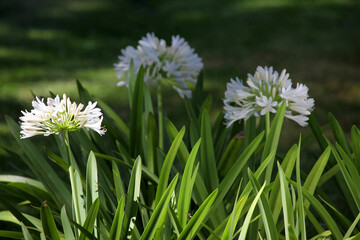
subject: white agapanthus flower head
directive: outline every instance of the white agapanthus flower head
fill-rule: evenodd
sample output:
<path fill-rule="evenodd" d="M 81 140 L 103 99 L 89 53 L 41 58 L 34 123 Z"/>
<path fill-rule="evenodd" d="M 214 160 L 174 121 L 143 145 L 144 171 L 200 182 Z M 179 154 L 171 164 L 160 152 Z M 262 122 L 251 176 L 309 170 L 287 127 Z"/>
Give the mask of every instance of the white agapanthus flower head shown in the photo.
<path fill-rule="evenodd" d="M 157 38 L 154 34 L 147 33 L 139 42 L 139 44 L 136 48 L 129 46 L 121 51 L 122 55 L 119 58 L 119 62 L 114 66 L 117 73 L 117 77 L 122 80 L 116 85 L 121 86 L 127 85 L 127 79 L 131 62 L 133 62 L 135 73 L 138 73 L 141 65 L 145 68 L 144 82 L 150 85 L 156 85 L 160 79 L 171 79 L 174 83 L 174 88 L 180 95 L 182 97 L 186 96 L 191 98 L 191 86 L 196 84 L 197 78 L 203 66 L 202 60 L 194 51 L 182 37 L 178 36 L 173 36 L 172 41 L 170 46 L 167 46 L 165 40 Z"/>
<path fill-rule="evenodd" d="M 37 135 L 42 135 L 47 136 L 51 134 L 58 134 L 63 131 L 75 131 L 84 128 L 91 129 L 97 132 L 101 135 L 105 134 L 105 130 L 101 125 L 103 117 L 101 109 L 96 107 L 97 103 L 89 102 L 85 109 L 83 104 L 78 105 L 74 102 L 72 103 L 69 97 L 64 94 L 62 100 L 58 95 L 54 98 L 48 98 L 46 105 L 43 99 L 36 98 L 32 103 L 33 109 L 29 112 L 26 110 L 21 112 L 24 116 L 20 117 L 21 123 L 21 138 L 28 138 Z"/>
<path fill-rule="evenodd" d="M 308 88 L 303 84 L 297 84 L 296 88 L 292 88 L 292 82 L 288 74 L 285 69 L 280 74 L 271 67 L 262 67 L 258 66 L 254 75 L 249 74 L 245 85 L 239 78 L 233 79 L 227 84 L 227 89 L 225 93 L 224 107 L 225 113 L 225 118 L 227 122 L 227 128 L 236 121 L 243 119 L 247 119 L 252 116 L 256 116 L 265 115 L 267 112 L 276 113 L 282 102 L 285 101 L 286 105 L 285 117 L 295 121 L 302 126 L 307 126 L 307 119 L 314 107 L 314 99 L 308 97 Z"/>

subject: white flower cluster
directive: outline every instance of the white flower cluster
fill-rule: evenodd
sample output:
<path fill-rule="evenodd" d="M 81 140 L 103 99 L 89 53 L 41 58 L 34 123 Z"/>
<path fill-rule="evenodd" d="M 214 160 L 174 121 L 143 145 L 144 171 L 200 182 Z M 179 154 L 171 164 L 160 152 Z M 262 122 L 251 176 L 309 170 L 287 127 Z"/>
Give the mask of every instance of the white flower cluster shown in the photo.
<path fill-rule="evenodd" d="M 139 41 L 139 44 L 136 49 L 130 45 L 121 51 L 122 54 L 119 58 L 119 63 L 115 64 L 115 69 L 117 73 L 117 77 L 122 80 L 116 85 L 120 86 L 127 85 L 127 79 L 131 61 L 133 62 L 135 73 L 138 73 L 141 65 L 143 65 L 145 69 L 145 74 L 144 81 L 148 84 L 157 84 L 159 80 L 166 78 L 173 80 L 174 84 L 174 89 L 177 90 L 181 97 L 191 97 L 191 92 L 190 87 L 196 83 L 199 73 L 203 67 L 202 59 L 197 55 L 184 39 L 179 36 L 172 36 L 172 42 L 170 46 L 167 46 L 165 40 L 159 39 L 153 34 L 149 33 Z"/>
<path fill-rule="evenodd" d="M 257 117 L 260 115 L 264 115 L 268 112 L 276 113 L 282 102 L 285 101 L 286 105 L 285 117 L 293 120 L 302 126 L 306 126 L 308 118 L 314 106 L 314 99 L 308 97 L 308 88 L 303 84 L 297 84 L 296 88 L 292 88 L 292 82 L 288 74 L 285 69 L 279 75 L 277 71 L 273 71 L 273 67 L 267 68 L 258 66 L 254 75 L 248 74 L 247 85 L 244 85 L 242 81 L 237 78 L 229 83 L 227 83 L 227 89 L 225 93 L 224 107 L 225 111 L 225 118 L 227 121 L 227 127 L 237 120 L 246 119 L 253 115 Z"/>
<path fill-rule="evenodd" d="M 101 135 L 105 134 L 105 130 L 100 126 L 103 119 L 103 116 L 100 108 L 96 108 L 97 102 L 93 103 L 89 102 L 87 107 L 82 111 L 81 111 L 85 105 L 81 104 L 72 103 L 68 97 L 64 93 L 62 101 L 58 95 L 54 98 L 47 98 L 47 104 L 44 103 L 44 99 L 40 100 L 37 96 L 35 101 L 32 102 L 33 109 L 29 112 L 26 110 L 21 112 L 24 116 L 20 117 L 21 123 L 21 138 L 28 138 L 37 135 L 43 135 L 47 136 L 51 134 L 57 134 L 63 131 L 75 131 L 84 128 L 92 129 Z"/>

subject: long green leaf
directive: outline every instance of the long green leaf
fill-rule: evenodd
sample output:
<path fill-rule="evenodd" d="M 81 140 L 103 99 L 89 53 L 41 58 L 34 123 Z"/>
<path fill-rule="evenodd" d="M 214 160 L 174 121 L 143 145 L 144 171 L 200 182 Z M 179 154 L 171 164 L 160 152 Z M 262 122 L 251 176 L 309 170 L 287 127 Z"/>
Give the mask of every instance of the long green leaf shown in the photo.
<path fill-rule="evenodd" d="M 298 192 L 297 210 L 298 222 L 300 231 L 299 229 L 299 231 L 301 234 L 301 238 L 302 240 L 306 240 L 306 232 L 305 217 L 304 204 L 302 191 L 300 190 L 302 185 L 301 186 L 300 166 L 300 159 L 301 141 L 301 137 L 300 137 L 298 147 L 297 157 L 296 164 L 296 176 Z"/>
<path fill-rule="evenodd" d="M 105 115 L 109 116 L 113 121 L 116 127 L 118 127 L 125 136 L 125 139 L 129 139 L 130 133 L 129 129 L 122 119 L 104 102 L 98 99 L 96 99 L 98 103 L 100 108 L 101 108 Z"/>
<path fill-rule="evenodd" d="M 286 106 L 286 102 L 284 101 L 283 101 L 275 116 L 271 125 L 269 133 L 266 140 L 262 156 L 262 161 L 264 161 L 272 151 L 276 152 L 280 136 L 283 121 L 285 113 Z M 269 164 L 266 170 L 265 180 L 269 183 L 270 183 L 274 161 L 274 157 Z"/>
<path fill-rule="evenodd" d="M 148 223 L 145 228 L 143 233 L 141 236 L 140 240 L 145 240 L 152 239 L 155 233 L 155 231 L 159 228 L 158 224 L 163 221 L 162 220 L 165 211 L 166 214 L 167 208 L 168 207 L 166 207 L 170 200 L 176 185 L 178 178 L 178 174 L 177 174 L 169 185 L 165 192 L 162 195 L 160 200 L 156 206 L 152 214 Z"/>
<path fill-rule="evenodd" d="M 83 192 L 81 179 L 79 174 L 77 170 L 74 170 L 72 166 L 70 166 L 69 169 L 70 177 L 70 181 L 72 189 L 72 194 L 73 204 L 75 215 L 76 222 L 80 225 L 84 223 L 86 214 L 85 205 L 85 199 L 82 197 L 84 196 Z"/>
<path fill-rule="evenodd" d="M 274 185 L 272 189 L 271 188 L 271 192 L 269 200 L 270 205 L 272 208 L 273 218 L 276 223 L 280 215 L 282 208 L 281 196 L 280 189 L 280 178 L 278 173 L 274 181 Z M 290 178 L 293 172 L 296 160 L 298 148 L 296 144 L 288 151 L 281 164 L 281 167 L 283 170 L 286 178 Z"/>
<path fill-rule="evenodd" d="M 113 221 L 110 231 L 110 235 L 109 240 L 119 240 L 121 235 L 122 225 L 124 212 L 125 198 L 123 195 L 120 199 Z"/>
<path fill-rule="evenodd" d="M 144 71 L 143 67 L 141 67 L 137 76 L 137 77 L 132 98 L 132 103 L 130 115 L 130 153 L 133 158 L 140 154 L 142 147 L 142 137 L 143 123 L 142 125 L 143 119 L 143 108 L 144 86 Z"/>
<path fill-rule="evenodd" d="M 330 148 L 331 146 L 332 152 L 340 168 L 341 172 L 350 191 L 352 195 L 354 201 L 359 211 L 360 207 L 360 195 L 359 186 L 354 180 L 351 176 L 343 161 L 338 154 L 334 147 L 329 143 Z M 339 145 L 338 149 L 340 150 L 342 149 Z"/>
<path fill-rule="evenodd" d="M 246 163 L 250 158 L 261 142 L 264 136 L 264 132 L 261 132 L 247 147 L 238 158 L 233 165 L 233 166 L 229 171 L 221 182 L 219 186 L 219 193 L 217 198 L 213 206 L 213 207 L 217 207 L 220 202 L 222 202 L 228 192 L 235 181 L 238 177 Z M 261 169 L 261 167 L 258 168 Z"/>
<path fill-rule="evenodd" d="M 83 225 L 83 228 L 87 230 L 88 232 L 93 233 L 96 219 L 98 216 L 98 212 L 100 204 L 100 203 L 99 199 L 96 199 L 91 206 L 88 212 L 87 216 Z M 86 236 L 83 232 L 80 235 L 79 240 L 85 240 Z M 81 232 L 81 229 L 80 230 Z"/>
<path fill-rule="evenodd" d="M 353 149 L 354 155 L 354 159 L 355 165 L 357 169 L 358 172 L 360 172 L 360 133 L 359 129 L 355 126 L 353 126 L 351 130 L 352 147 Z"/>
<path fill-rule="evenodd" d="M 181 233 L 178 239 L 178 240 L 187 239 L 193 239 L 195 236 L 197 231 L 208 212 L 213 202 L 214 202 L 218 192 L 218 189 L 215 189 L 209 196 L 201 205 L 199 208 L 190 220 Z"/>
<path fill-rule="evenodd" d="M 93 152 L 91 151 L 88 158 L 87 168 L 86 179 L 86 208 L 87 212 L 89 211 L 90 207 L 93 203 L 99 196 L 98 191 L 98 181 L 97 164 L 95 156 Z"/>
<path fill-rule="evenodd" d="M 289 185 L 286 179 L 285 174 L 278 161 L 277 163 L 278 167 L 279 175 L 281 190 L 281 199 L 283 212 L 284 218 L 285 238 L 287 240 L 291 239 L 290 238 L 290 234 L 289 230 L 290 226 L 295 227 L 294 215 L 292 211 L 291 199 L 289 190 L 288 185 Z"/>
<path fill-rule="evenodd" d="M 154 116 L 150 113 L 147 120 L 147 125 L 146 152 L 147 156 L 145 160 L 145 164 L 150 171 L 156 174 L 157 174 L 157 161 L 156 157 L 157 153 L 157 146 L 159 141 L 158 138 L 158 132 L 157 127 Z"/>
<path fill-rule="evenodd" d="M 22 237 L 26 234 L 24 233 L 22 233 L 14 231 L 0 230 L 0 237 L 2 237 L 14 239 L 24 239 L 24 237 Z"/>
<path fill-rule="evenodd" d="M 69 189 L 66 185 L 64 181 L 62 181 L 53 169 L 48 162 L 34 144 L 28 139 L 20 139 L 20 128 L 16 122 L 12 119 L 6 115 L 6 121 L 9 128 L 16 141 L 20 147 L 24 154 L 23 159 L 24 161 L 32 171 L 44 185 L 45 187 L 51 194 L 59 207 L 60 207 L 64 204 L 70 208 L 71 206 L 71 194 Z"/>
<path fill-rule="evenodd" d="M 41 214 L 41 220 L 43 228 L 44 233 L 47 238 L 55 240 L 60 240 L 59 234 L 52 214 L 50 208 L 47 204 L 48 203 L 44 202 L 41 207 L 40 216 Z"/>
<path fill-rule="evenodd" d="M 233 238 L 234 231 L 236 227 L 240 217 L 240 215 L 243 209 L 248 198 L 248 195 L 250 194 L 246 194 L 246 195 L 239 200 L 240 201 L 235 202 L 232 214 L 230 216 L 232 217 L 228 217 L 228 220 L 224 231 L 221 239 L 222 240 L 234 239 Z"/>
<path fill-rule="evenodd" d="M 125 192 L 124 191 L 124 187 L 121 178 L 120 172 L 115 162 L 112 162 L 113 175 L 115 190 L 116 196 L 118 201 L 120 200 L 123 195 L 124 197 Z"/>
<path fill-rule="evenodd" d="M 309 125 L 312 130 L 313 133 L 321 149 L 322 150 L 324 151 L 327 147 L 328 145 L 324 137 L 323 132 L 318 122 L 313 114 L 313 112 L 309 117 Z"/>
<path fill-rule="evenodd" d="M 247 214 L 243 223 L 242 227 L 238 240 L 245 240 L 248 229 L 251 222 L 251 219 L 256 206 L 257 205 L 259 200 L 266 185 L 266 181 L 263 186 L 258 190 L 256 196 L 252 202 Z"/>
<path fill-rule="evenodd" d="M 311 205 L 316 211 L 320 216 L 329 228 L 329 229 L 336 240 L 339 240 L 343 238 L 343 237 L 336 223 L 331 216 L 317 199 L 304 188 L 302 186 L 299 190 L 299 188 L 298 184 L 294 183 L 295 182 L 290 181 L 291 184 L 298 189 L 298 192 L 302 191 L 303 196 L 309 201 Z"/>
<path fill-rule="evenodd" d="M 196 177 L 194 192 L 194 199 L 197 204 L 199 204 L 205 200 L 209 194 L 207 190 L 206 189 L 205 184 L 200 174 L 197 174 Z M 182 141 L 179 148 L 177 155 L 180 162 L 180 163 L 184 169 L 185 168 L 186 162 L 189 156 L 189 153 L 186 147 L 184 142 Z M 170 120 L 166 119 L 165 124 L 166 122 L 166 126 L 167 132 L 171 141 L 174 141 L 175 137 L 179 134 L 176 128 L 172 123 Z M 196 142 L 198 139 L 197 137 Z M 191 135 L 191 130 L 190 133 Z"/>
<path fill-rule="evenodd" d="M 138 201 L 140 197 L 140 193 L 141 177 L 142 177 L 141 173 L 142 163 L 140 155 L 136 160 L 135 162 L 132 170 L 129 184 L 126 198 L 125 211 L 125 217 L 124 217 L 122 229 L 121 234 L 121 239 L 125 239 L 127 236 L 129 230 L 133 229 L 134 226 L 132 222 L 132 219 L 136 219 L 137 214 L 138 210 Z"/>
<path fill-rule="evenodd" d="M 29 178 L 21 176 L 15 175 L 8 175 L 4 174 L 6 175 L 0 175 L 0 182 L 17 183 L 22 183 L 39 189 L 45 192 L 47 192 L 47 191 L 43 184 L 40 182 L 36 180 Z"/>
<path fill-rule="evenodd" d="M 185 127 L 183 127 L 174 140 L 172 144 L 164 161 L 161 172 L 160 173 L 159 181 L 156 193 L 155 202 L 155 207 L 159 202 L 161 197 L 165 191 L 167 184 L 168 186 L 168 181 L 172 165 L 175 158 L 185 132 Z"/>
<path fill-rule="evenodd" d="M 348 156 L 351 156 L 351 148 L 349 143 L 345 135 L 338 122 L 335 118 L 330 112 L 328 115 L 331 128 L 332 128 L 333 134 L 336 140 L 344 150 Z"/>
<path fill-rule="evenodd" d="M 65 238 L 67 240 L 75 240 L 73 232 L 65 209 L 65 206 L 63 206 L 63 208 L 61 210 L 61 221 L 64 232 Z"/>
<path fill-rule="evenodd" d="M 278 239 L 277 231 L 272 215 L 269 203 L 266 197 L 267 196 L 261 195 L 260 198 L 259 202 L 258 202 L 261 214 L 262 222 L 264 226 L 267 238 L 268 239 L 270 239 L 274 240 Z M 248 170 L 249 178 L 255 192 L 256 193 L 258 193 L 260 189 L 260 185 L 259 183 L 249 168 Z"/>
<path fill-rule="evenodd" d="M 201 159 L 200 166 L 202 175 L 206 186 L 208 191 L 212 191 L 219 186 L 219 182 L 215 157 L 211 130 L 210 119 L 208 112 L 205 108 L 201 116 L 201 137 L 202 141 L 201 148 Z"/>
<path fill-rule="evenodd" d="M 201 140 L 199 140 L 195 146 L 193 148 L 189 156 L 184 172 L 180 187 L 177 209 L 180 223 L 182 227 L 185 227 L 187 220 L 187 213 L 189 209 L 194 181 L 192 181 L 192 178 L 196 178 L 197 172 L 193 172 L 193 168 L 198 150 L 201 142 Z"/>
<path fill-rule="evenodd" d="M 30 233 L 24 224 L 21 222 L 21 227 L 23 234 L 25 240 L 33 240 L 33 239 Z"/>

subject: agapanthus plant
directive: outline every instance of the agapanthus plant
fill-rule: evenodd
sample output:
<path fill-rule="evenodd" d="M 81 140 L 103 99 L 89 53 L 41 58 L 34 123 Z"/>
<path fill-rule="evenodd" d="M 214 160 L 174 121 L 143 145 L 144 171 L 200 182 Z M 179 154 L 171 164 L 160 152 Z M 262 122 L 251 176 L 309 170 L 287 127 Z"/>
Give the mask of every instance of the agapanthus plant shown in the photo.
<path fill-rule="evenodd" d="M 96 108 L 97 102 L 93 103 L 89 102 L 86 108 L 82 111 L 84 105 L 82 104 L 77 105 L 75 102 L 71 102 L 70 98 L 63 94 L 63 100 L 58 95 L 54 98 L 47 98 L 47 104 L 44 103 L 44 99 L 40 100 L 37 96 L 35 101 L 32 102 L 33 109 L 29 112 L 27 110 L 22 111 L 23 115 L 20 119 L 21 121 L 21 138 L 28 138 L 37 135 L 42 135 L 47 136 L 51 134 L 57 134 L 61 133 L 67 152 L 67 156 L 69 167 L 69 173 L 72 192 L 73 196 L 79 195 L 78 192 L 82 195 L 78 186 L 77 183 L 81 182 L 78 172 L 74 167 L 76 166 L 70 146 L 69 136 L 68 132 L 80 130 L 82 128 L 91 129 L 102 135 L 105 133 L 105 129 L 103 129 L 101 125 L 103 118 L 103 116 L 100 108 Z M 75 216 L 75 219 L 78 224 L 83 224 L 81 209 L 83 204 L 80 200 L 74 197 L 73 200 L 73 212 Z"/>
<path fill-rule="evenodd" d="M 191 98 L 191 86 L 195 84 L 198 76 L 203 66 L 202 60 L 194 51 L 182 37 L 178 36 L 172 36 L 172 41 L 170 46 L 167 45 L 165 40 L 157 38 L 154 34 L 147 33 L 139 42 L 139 44 L 136 48 L 129 46 L 122 50 L 122 54 L 119 58 L 119 63 L 115 64 L 115 69 L 117 73 L 117 77 L 122 80 L 116 85 L 120 86 L 127 85 L 127 79 L 131 62 L 133 62 L 135 73 L 138 73 L 141 65 L 145 67 L 145 72 L 144 81 L 148 84 L 153 85 L 157 85 L 159 80 L 166 79 L 172 81 L 173 87 L 180 95 L 182 97 L 186 96 Z"/>
<path fill-rule="evenodd" d="M 306 126 L 307 124 L 308 116 L 314 108 L 314 99 L 309 98 L 307 85 L 297 83 L 296 89 L 292 87 L 292 82 L 288 74 L 285 69 L 279 75 L 277 71 L 273 71 L 273 67 L 262 67 L 258 66 L 254 75 L 249 74 L 245 86 L 242 81 L 237 78 L 228 83 L 224 102 L 225 117 L 228 127 L 236 121 L 244 119 L 245 120 L 252 116 L 256 117 L 270 113 L 276 113 L 282 102 L 285 101 L 286 105 L 285 117 L 295 121 L 302 126 Z"/>
<path fill-rule="evenodd" d="M 21 138 L 28 138 L 37 135 L 42 135 L 47 136 L 51 134 L 58 134 L 63 131 L 74 131 L 82 129 L 80 128 L 92 129 L 102 135 L 106 132 L 101 126 L 103 118 L 102 113 L 100 108 L 96 108 L 97 103 L 89 102 L 87 107 L 82 111 L 84 105 L 82 104 L 77 105 L 75 102 L 72 103 L 69 97 L 64 94 L 62 100 L 58 95 L 54 98 L 47 98 L 47 104 L 44 103 L 44 99 L 39 100 L 38 96 L 32 103 L 33 109 L 29 112 L 26 110 L 21 112 L 24 116 L 20 117 L 21 123 Z"/>

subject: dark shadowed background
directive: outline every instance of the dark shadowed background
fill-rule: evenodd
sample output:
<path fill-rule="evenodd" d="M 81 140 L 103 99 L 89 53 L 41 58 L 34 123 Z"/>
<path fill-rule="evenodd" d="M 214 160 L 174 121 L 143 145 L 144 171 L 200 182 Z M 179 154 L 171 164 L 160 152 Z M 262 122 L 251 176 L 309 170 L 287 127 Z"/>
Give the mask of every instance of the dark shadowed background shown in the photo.
<path fill-rule="evenodd" d="M 75 79 L 79 79 L 92 94 L 107 102 L 127 121 L 127 90 L 115 87 L 117 81 L 113 67 L 121 50 L 128 45 L 137 45 L 137 41 L 148 32 L 154 32 L 157 36 L 170 42 L 171 36 L 178 34 L 186 39 L 204 61 L 205 88 L 214 98 L 213 117 L 222 109 L 222 98 L 229 78 L 237 76 L 245 80 L 248 72 L 253 73 L 258 65 L 274 66 L 279 72 L 284 68 L 289 72 L 293 83 L 300 82 L 308 85 L 310 94 L 315 100 L 315 113 L 322 124 L 327 123 L 327 114 L 330 110 L 338 119 L 346 131 L 350 130 L 351 125 L 360 123 L 360 5 L 358 1 L 344 0 L 322 1 L 316 0 L 310 1 L 280 0 L 276 1 L 256 0 L 227 0 L 219 1 L 211 0 L 173 1 L 127 0 L 0 0 L 0 144 L 11 144 L 9 133 L 4 122 L 4 116 L 9 115 L 16 119 L 21 115 L 20 110 L 30 108 L 33 95 L 48 97 L 50 90 L 56 94 L 66 93 L 74 100 L 78 99 Z M 183 104 L 178 96 L 171 89 L 167 89 L 165 109 L 170 117 L 186 121 Z M 285 129 L 289 129 L 293 132 L 284 145 L 288 146 L 297 140 L 300 127 L 290 122 L 285 122 Z M 5 161 L 4 152 L 0 151 L 0 158 Z"/>

